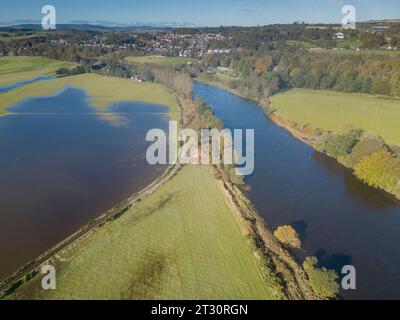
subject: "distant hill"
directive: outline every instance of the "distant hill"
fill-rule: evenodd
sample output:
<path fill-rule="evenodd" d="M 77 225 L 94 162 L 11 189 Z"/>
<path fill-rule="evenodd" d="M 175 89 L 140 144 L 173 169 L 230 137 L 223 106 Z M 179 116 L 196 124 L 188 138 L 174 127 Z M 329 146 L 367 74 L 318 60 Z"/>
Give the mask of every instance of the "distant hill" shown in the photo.
<path fill-rule="evenodd" d="M 120 24 L 108 22 L 99 23 L 101 22 L 77 21 L 76 22 L 63 24 L 57 24 L 57 30 L 72 30 L 95 31 L 127 31 L 150 30 L 172 30 L 178 28 L 208 28 L 204 26 L 199 26 L 189 23 L 170 23 L 156 22 L 146 23 Z M 37 21 L 30 23 L 0 23 L 0 30 L 34 30 L 38 31 L 42 30 L 42 25 Z M 379 20 L 361 21 L 360 24 L 370 25 L 381 24 L 400 24 L 400 19 L 389 19 L 385 20 Z M 303 25 L 307 28 L 321 28 L 319 29 L 334 27 L 341 28 L 341 25 L 337 24 L 309 24 L 307 23 Z M 282 24 L 284 26 L 291 25 L 293 24 Z M 279 26 L 278 24 L 273 26 Z"/>
<path fill-rule="evenodd" d="M 83 24 L 58 24 L 57 27 L 58 30 L 80 30 L 101 31 L 124 30 L 128 31 L 131 30 L 147 30 L 160 29 L 160 27 L 150 26 L 134 26 L 118 27 L 120 26 L 111 27 L 99 25 Z M 38 24 L 20 24 L 22 25 L 5 26 L 0 29 L 14 30 L 18 29 L 19 30 L 35 30 L 39 31 L 42 30 L 42 25 Z"/>
<path fill-rule="evenodd" d="M 105 23 L 103 24 L 91 23 L 70 23 L 66 24 L 57 24 L 57 29 L 66 30 L 79 30 L 102 31 L 107 31 L 120 30 L 124 31 L 147 30 L 171 29 L 185 27 L 196 27 L 192 24 L 188 23 L 155 23 L 143 24 L 139 23 L 130 25 Z M 4 23 L 3 26 L 0 22 L 0 29 L 7 30 L 38 30 L 36 31 L 42 30 L 42 25 L 38 23 L 8 24 Z"/>
<path fill-rule="evenodd" d="M 365 23 L 376 24 L 385 24 L 383 23 L 390 24 L 400 24 L 400 19 L 387 19 L 383 20 L 373 20 L 365 21 Z"/>

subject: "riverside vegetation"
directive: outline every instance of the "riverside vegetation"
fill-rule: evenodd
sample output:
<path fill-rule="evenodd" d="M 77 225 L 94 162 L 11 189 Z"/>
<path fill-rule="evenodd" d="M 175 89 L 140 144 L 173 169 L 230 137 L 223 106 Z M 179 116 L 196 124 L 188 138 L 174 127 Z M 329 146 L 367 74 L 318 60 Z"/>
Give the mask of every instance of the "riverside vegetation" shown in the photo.
<path fill-rule="evenodd" d="M 217 85 L 243 97 L 256 101 L 270 118 L 293 133 L 296 137 L 335 158 L 344 165 L 353 169 L 356 176 L 369 185 L 387 191 L 400 199 L 400 183 L 399 158 L 400 134 L 397 121 L 400 117 L 399 55 L 384 55 L 374 52 L 355 52 L 351 53 L 332 50 L 313 51 L 292 49 L 272 50 L 257 48 L 240 55 L 222 56 L 215 55 L 208 57 L 208 64 L 216 67 L 199 73 L 198 80 Z"/>
<path fill-rule="evenodd" d="M 360 95 L 304 90 L 299 89 L 276 95 L 272 99 L 272 105 L 268 111 L 277 117 L 289 127 L 297 130 L 300 135 L 307 136 L 315 148 L 337 159 L 342 164 L 354 170 L 354 174 L 361 180 L 373 187 L 383 189 L 400 199 L 400 169 L 399 146 L 400 145 L 398 127 L 394 124 L 400 116 L 400 98 L 387 98 L 364 95 Z"/>
<path fill-rule="evenodd" d="M 400 110 L 399 105 L 400 99 L 362 95 L 355 97 L 354 94 L 346 93 L 322 92 L 318 90 L 305 90 L 296 89 L 273 96 L 269 99 L 263 98 L 256 100 L 263 109 L 266 115 L 277 124 L 287 129 L 297 138 L 306 143 L 336 159 L 343 165 L 353 170 L 356 177 L 368 185 L 385 191 L 400 199 L 400 150 L 397 133 L 398 127 L 394 126 Z M 246 97 L 237 90 L 231 88 L 222 82 L 201 77 L 200 80 L 220 87 L 233 93 Z M 336 95 L 336 103 L 332 103 L 331 95 Z M 364 99 L 368 101 L 367 105 L 363 104 Z M 386 136 L 388 140 L 384 140 L 381 136 Z M 333 112 L 335 116 L 330 116 Z"/>

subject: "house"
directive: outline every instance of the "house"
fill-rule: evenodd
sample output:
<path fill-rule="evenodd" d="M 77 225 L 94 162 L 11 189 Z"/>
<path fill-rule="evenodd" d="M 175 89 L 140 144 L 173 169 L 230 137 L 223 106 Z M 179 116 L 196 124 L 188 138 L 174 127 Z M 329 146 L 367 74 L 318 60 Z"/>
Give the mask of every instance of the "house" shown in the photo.
<path fill-rule="evenodd" d="M 338 39 L 344 39 L 345 37 L 344 33 L 340 32 L 338 33 L 336 33 L 335 38 Z"/>
<path fill-rule="evenodd" d="M 233 50 L 229 49 L 211 49 L 207 50 L 207 53 L 210 54 L 218 54 L 229 53 Z"/>
<path fill-rule="evenodd" d="M 139 82 L 144 82 L 144 80 L 141 76 L 135 75 L 131 77 L 131 80 Z"/>

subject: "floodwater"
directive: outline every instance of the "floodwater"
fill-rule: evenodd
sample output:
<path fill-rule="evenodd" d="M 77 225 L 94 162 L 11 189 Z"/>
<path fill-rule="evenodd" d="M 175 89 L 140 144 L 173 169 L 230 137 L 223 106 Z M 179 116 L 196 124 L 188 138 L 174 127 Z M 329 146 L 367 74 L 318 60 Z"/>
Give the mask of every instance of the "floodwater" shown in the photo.
<path fill-rule="evenodd" d="M 38 82 L 52 79 L 52 77 L 46 76 L 41 76 L 28 80 L 21 81 L 19 82 L 4 86 L 0 86 L 0 93 L 4 93 L 12 90 L 16 88 L 20 87 L 36 82 Z"/>
<path fill-rule="evenodd" d="M 97 216 L 146 186 L 159 176 L 164 171 L 164 166 L 149 166 L 145 159 L 145 153 L 149 143 L 145 140 L 147 131 L 153 128 L 168 129 L 167 107 L 140 102 L 120 102 L 110 106 L 107 113 L 100 113 L 90 105 L 87 95 L 82 89 L 66 88 L 54 96 L 29 99 L 11 107 L 8 111 L 14 113 L 0 118 L 0 279 L 7 277 L 16 270 L 68 236 Z"/>
<path fill-rule="evenodd" d="M 334 160 L 316 151 L 294 138 L 284 129 L 277 126 L 265 117 L 261 109 L 254 103 L 214 87 L 197 83 L 194 87 L 195 96 L 203 98 L 213 109 L 215 113 L 223 122 L 226 128 L 255 129 L 255 172 L 245 180 L 250 187 L 249 196 L 272 230 L 281 225 L 289 224 L 295 227 L 302 238 L 304 252 L 297 254 L 299 260 L 307 255 L 315 255 L 319 258 L 321 265 L 334 269 L 340 273 L 344 265 L 353 265 L 357 272 L 357 290 L 342 291 L 341 296 L 346 299 L 400 299 L 400 202 L 384 192 L 368 187 L 355 178 L 350 170 L 343 167 Z"/>

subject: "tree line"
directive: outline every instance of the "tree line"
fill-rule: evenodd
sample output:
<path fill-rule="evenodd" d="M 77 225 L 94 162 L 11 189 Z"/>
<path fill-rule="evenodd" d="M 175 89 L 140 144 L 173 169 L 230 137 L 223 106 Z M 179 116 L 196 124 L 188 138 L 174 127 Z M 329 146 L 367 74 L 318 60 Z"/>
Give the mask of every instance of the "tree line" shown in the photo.
<path fill-rule="evenodd" d="M 338 50 L 323 50 L 315 51 L 299 48 L 286 48 L 281 50 L 244 51 L 230 55 L 216 55 L 208 56 L 205 61 L 208 67 L 225 67 L 235 70 L 239 76 L 228 83 L 231 88 L 243 91 L 250 98 L 256 100 L 270 95 L 280 90 L 295 88 L 325 89 L 338 91 L 400 96 L 400 56 L 390 56 L 378 54 L 367 54 L 363 52 L 342 52 Z"/>

